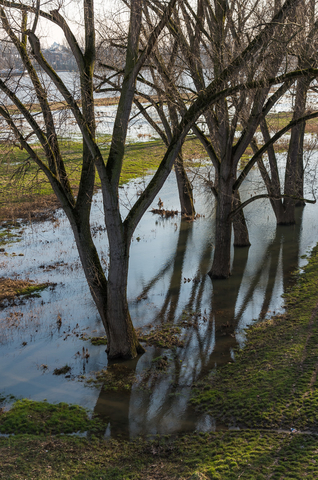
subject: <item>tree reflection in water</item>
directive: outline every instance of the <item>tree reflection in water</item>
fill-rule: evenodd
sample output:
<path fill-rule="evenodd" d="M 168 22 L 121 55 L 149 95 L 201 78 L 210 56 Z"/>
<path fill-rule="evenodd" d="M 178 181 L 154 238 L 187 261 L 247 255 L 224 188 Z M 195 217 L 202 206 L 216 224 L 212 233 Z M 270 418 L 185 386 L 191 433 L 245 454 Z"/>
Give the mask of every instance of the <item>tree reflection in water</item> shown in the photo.
<path fill-rule="evenodd" d="M 109 425 L 108 432 L 113 437 L 130 437 L 144 434 L 177 433 L 199 429 L 211 429 L 221 427 L 205 414 L 201 416 L 196 413 L 189 402 L 192 385 L 217 366 L 234 360 L 235 348 L 245 340 L 242 330 L 247 324 L 246 317 L 255 296 L 259 298 L 257 316 L 249 318 L 248 323 L 252 322 L 253 318 L 264 319 L 268 313 L 275 296 L 283 293 L 288 285 L 291 272 L 298 267 L 299 253 L 299 244 L 303 209 L 299 208 L 296 226 L 278 227 L 274 237 L 259 254 L 252 264 L 249 260 L 249 248 L 234 248 L 231 278 L 224 280 L 211 280 L 207 274 L 210 267 L 213 253 L 213 245 L 209 244 L 201 251 L 197 271 L 192 280 L 185 311 L 193 313 L 192 318 L 198 318 L 190 327 L 182 329 L 183 348 L 171 351 L 149 346 L 145 355 L 130 362 L 128 368 L 142 377 L 135 383 L 130 391 L 101 391 L 94 411 Z M 180 298 L 187 282 L 186 274 L 188 261 L 191 257 L 193 224 L 182 221 L 174 254 L 166 263 L 162 269 L 147 282 L 140 294 L 141 299 L 152 293 L 158 283 L 164 279 L 167 285 L 165 294 L 159 309 L 150 323 L 154 325 L 180 322 L 180 304 L 184 304 Z M 166 355 L 168 359 L 168 368 L 161 372 L 153 368 L 153 360 L 161 355 Z M 146 382 L 142 374 L 148 370 Z"/>

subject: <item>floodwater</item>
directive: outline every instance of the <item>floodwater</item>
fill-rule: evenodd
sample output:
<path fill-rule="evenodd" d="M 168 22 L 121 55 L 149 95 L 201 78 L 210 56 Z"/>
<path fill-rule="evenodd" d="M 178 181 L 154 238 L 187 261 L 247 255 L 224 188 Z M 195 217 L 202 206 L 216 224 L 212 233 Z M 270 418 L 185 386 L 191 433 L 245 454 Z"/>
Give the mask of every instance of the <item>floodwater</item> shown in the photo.
<path fill-rule="evenodd" d="M 108 365 L 104 346 L 94 346 L 80 338 L 85 331 L 90 336 L 105 335 L 86 283 L 68 222 L 62 212 L 57 213 L 56 220 L 25 225 L 21 241 L 6 247 L 7 256 L 0 253 L 1 276 L 29 278 L 38 282 L 51 282 L 55 285 L 42 292 L 39 298 L 33 298 L 0 311 L 0 394 L 55 402 L 78 403 L 105 418 L 105 436 L 132 438 L 144 434 L 171 434 L 196 430 L 204 431 L 220 428 L 210 416 L 194 412 L 189 402 L 192 386 L 205 374 L 225 363 L 235 361 L 235 348 L 243 346 L 246 340 L 245 329 L 254 322 L 284 311 L 282 295 L 289 283 L 291 272 L 307 263 L 304 257 L 318 241 L 317 205 L 309 205 L 297 211 L 297 225 L 277 228 L 270 205 L 266 200 L 249 205 L 245 211 L 250 233 L 251 247 L 232 250 L 232 276 L 227 280 L 211 281 L 207 274 L 213 259 L 215 202 L 197 174 L 194 181 L 197 212 L 203 216 L 192 223 L 181 221 L 179 216 L 163 219 L 149 212 L 145 214 L 134 235 L 131 247 L 128 293 L 131 314 L 135 328 L 178 322 L 182 317 L 191 318 L 192 326 L 181 329 L 184 346 L 171 350 L 148 346 L 144 355 L 124 365 L 136 374 L 138 380 L 129 391 L 105 391 L 100 387 L 88 386 L 85 380 Z M 103 224 L 102 200 L 100 194 L 95 194 L 92 212 L 92 226 L 96 245 L 106 269 L 108 260 L 107 238 Z M 130 182 L 121 189 L 122 215 L 149 179 L 149 177 Z M 160 193 L 165 208 L 177 210 L 179 206 L 175 179 L 173 172 Z M 249 180 L 243 183 L 241 195 L 243 200 L 259 189 L 257 171 L 253 169 Z M 163 372 L 156 369 L 154 359 L 166 355 L 167 367 Z M 63 367 L 66 363 L 72 368 L 68 375 L 53 375 L 54 369 Z M 311 197 L 312 193 L 309 187 L 306 195 Z M 157 206 L 158 196 L 152 206 Z M 86 347 L 90 355 L 86 359 Z"/>
<path fill-rule="evenodd" d="M 127 135 L 127 142 L 136 142 L 147 141 L 160 138 L 158 134 L 149 124 L 141 114 L 136 106 L 133 105 Z M 54 120 L 57 133 L 60 136 L 74 140 L 82 140 L 81 133 L 73 115 L 70 111 L 53 111 Z M 97 135 L 111 135 L 117 110 L 117 105 L 111 105 L 107 106 L 96 106 L 95 111 L 97 131 Z M 37 102 L 33 86 L 27 74 L 20 77 L 15 77 L 7 80 L 7 85 L 13 89 L 17 89 L 16 92 L 20 100 L 27 103 Z M 291 89 L 283 97 L 279 99 L 271 110 L 271 113 L 276 113 L 290 112 L 292 108 L 295 97 Z M 76 98 L 79 91 L 79 77 L 77 73 L 73 72 L 59 72 L 59 75 L 69 90 Z M 43 85 L 49 93 L 49 102 L 56 102 L 64 100 L 48 76 L 44 72 L 39 72 L 40 77 Z M 23 120 L 18 114 L 15 118 L 20 129 L 25 135 L 30 134 L 32 130 L 26 121 Z M 0 140 L 5 141 L 11 137 L 11 132 L 4 121 L 0 119 L 1 127 Z M 154 122 L 163 129 L 162 122 L 155 109 L 148 104 L 145 105 Z M 308 91 L 307 106 L 314 109 L 317 103 L 317 96 L 316 92 Z M 95 98 L 107 98 L 115 96 L 113 92 L 94 93 Z M 147 86 L 141 84 L 138 89 L 148 94 L 157 94 Z M 11 102 L 0 90 L 0 99 L 6 104 L 10 104 Z M 203 116 L 197 125 L 205 131 L 206 127 Z M 39 124 L 43 125 L 43 117 L 37 113 L 35 118 Z M 190 88 L 192 84 L 190 78 L 186 76 L 182 79 Z M 283 138 L 288 138 L 290 133 L 286 133 Z M 35 135 L 33 141 L 38 141 Z M 17 78 L 19 78 L 18 87 L 17 84 Z"/>

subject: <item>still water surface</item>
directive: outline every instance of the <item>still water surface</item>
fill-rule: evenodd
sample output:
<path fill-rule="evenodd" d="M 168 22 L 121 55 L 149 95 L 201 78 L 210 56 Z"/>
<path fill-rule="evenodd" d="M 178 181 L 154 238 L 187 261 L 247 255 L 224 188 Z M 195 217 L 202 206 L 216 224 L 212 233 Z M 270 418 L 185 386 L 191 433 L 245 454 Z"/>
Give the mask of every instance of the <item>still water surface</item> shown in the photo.
<path fill-rule="evenodd" d="M 22 241 L 5 248 L 9 256 L 0 256 L 1 275 L 56 283 L 55 287 L 42 292 L 40 298 L 26 300 L 24 304 L 0 310 L 0 393 L 40 400 L 76 403 L 95 411 L 109 421 L 105 435 L 133 437 L 140 434 L 173 433 L 196 430 L 211 430 L 219 427 L 210 416 L 196 414 L 189 404 L 191 388 L 203 375 L 220 365 L 235 360 L 235 348 L 244 346 L 245 338 L 244 330 L 255 321 L 283 311 L 282 295 L 288 285 L 292 271 L 306 263 L 303 257 L 318 241 L 317 205 L 309 205 L 297 211 L 297 225 L 288 227 L 276 227 L 274 216 L 267 201 L 249 205 L 245 211 L 250 233 L 251 248 L 232 250 L 232 275 L 228 281 L 211 281 L 207 275 L 213 256 L 215 205 L 211 193 L 197 180 L 195 184 L 196 211 L 204 216 L 191 223 L 181 221 L 179 217 L 162 219 L 147 211 L 135 233 L 131 248 L 128 294 L 131 316 L 136 327 L 179 321 L 184 311 L 199 314 L 197 325 L 182 330 L 184 347 L 171 351 L 149 346 L 145 355 L 127 364 L 140 378 L 148 371 L 147 382 L 141 385 L 137 382 L 129 392 L 105 392 L 100 388 L 86 386 L 80 380 L 79 375 L 89 376 L 107 365 L 105 346 L 93 346 L 79 338 L 83 331 L 92 336 L 105 335 L 83 275 L 69 225 L 62 212 L 58 212 L 56 222 L 49 221 L 25 226 Z M 103 219 L 101 194 L 94 196 L 92 223 L 95 243 L 106 267 L 108 259 L 108 251 Z M 172 173 L 160 194 L 166 209 L 179 209 L 174 175 Z M 145 180 L 132 181 L 121 190 L 122 213 L 136 197 L 136 192 L 142 188 Z M 153 359 L 161 355 L 167 355 L 168 369 L 162 374 L 154 368 Z M 67 364 L 73 368 L 69 377 L 53 375 L 53 370 Z M 242 198 L 249 196 L 255 171 L 249 181 L 243 184 Z M 89 350 L 89 357 L 84 359 L 82 353 L 83 346 Z M 58 317 L 62 322 L 60 329 L 57 323 Z"/>

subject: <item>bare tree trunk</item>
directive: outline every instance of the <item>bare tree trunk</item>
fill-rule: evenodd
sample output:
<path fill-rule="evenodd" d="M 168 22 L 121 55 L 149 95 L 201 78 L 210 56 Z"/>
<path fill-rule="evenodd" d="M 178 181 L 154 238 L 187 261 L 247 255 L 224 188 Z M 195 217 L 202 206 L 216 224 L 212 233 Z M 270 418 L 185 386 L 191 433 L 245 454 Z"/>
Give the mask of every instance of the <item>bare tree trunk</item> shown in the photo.
<path fill-rule="evenodd" d="M 208 273 L 211 278 L 228 278 L 230 274 L 231 235 L 232 223 L 230 216 L 232 208 L 232 188 L 233 182 L 229 179 L 224 179 L 221 174 L 219 177 L 219 185 L 217 201 L 216 221 L 214 257 L 212 267 Z"/>
<path fill-rule="evenodd" d="M 181 214 L 190 217 L 195 217 L 195 212 L 193 196 L 192 187 L 184 167 L 183 158 L 181 154 L 177 158 L 174 165 L 178 188 L 179 197 L 181 208 Z"/>
<path fill-rule="evenodd" d="M 80 258 L 87 282 L 92 296 L 106 330 L 107 318 L 107 311 L 106 307 L 107 303 L 107 283 L 105 275 L 99 259 L 99 257 L 91 235 L 89 220 L 83 216 L 77 219 L 71 218 L 70 220 Z"/>
<path fill-rule="evenodd" d="M 287 160 L 285 178 L 285 187 L 284 192 L 286 195 L 295 196 L 299 198 L 303 198 L 303 181 L 304 177 L 303 172 L 303 145 L 305 129 L 305 122 L 292 128 Z M 311 80 L 311 79 L 306 78 L 298 80 L 297 86 L 293 119 L 297 119 L 305 114 L 307 93 Z M 305 204 L 302 200 L 295 200 L 291 198 L 286 198 L 284 204 L 286 219 L 285 224 L 295 224 L 295 206 L 298 205 L 300 206 Z"/>
<path fill-rule="evenodd" d="M 122 237 L 115 228 L 109 239 L 110 247 L 110 262 L 107 280 L 100 262 L 98 254 L 91 235 L 89 217 L 90 209 L 89 205 L 83 205 L 80 211 L 75 214 L 67 212 L 71 224 L 84 272 L 94 301 L 96 305 L 106 332 L 108 342 L 107 351 L 109 359 L 121 358 L 128 359 L 136 357 L 136 355 L 144 352 L 143 348 L 139 343 L 130 317 L 126 291 L 127 286 L 129 255 L 129 242 L 124 241 Z M 113 226 L 115 226 L 118 216 L 114 216 Z"/>
<path fill-rule="evenodd" d="M 108 275 L 107 292 L 107 317 L 108 321 L 105 327 L 107 334 L 108 342 L 107 351 L 109 359 L 122 358 L 128 359 L 133 358 L 138 354 L 144 353 L 144 349 L 139 343 L 130 316 L 127 299 L 127 285 L 129 256 L 128 247 L 121 242 L 118 242 L 112 238 L 110 241 L 110 262 Z"/>
<path fill-rule="evenodd" d="M 288 218 L 286 217 L 286 213 L 281 199 L 277 200 L 273 200 L 271 199 L 270 201 L 275 215 L 276 217 L 277 225 L 286 225 L 290 224 Z"/>
<path fill-rule="evenodd" d="M 234 239 L 234 247 L 248 247 L 251 245 L 249 239 L 249 235 L 243 209 L 240 209 L 233 219 Z M 238 191 L 236 191 L 233 200 L 233 209 L 239 207 L 241 203 L 240 196 Z"/>
<path fill-rule="evenodd" d="M 232 220 L 230 215 L 233 209 L 240 205 L 240 198 L 238 190 L 233 195 L 233 187 L 236 177 L 236 167 L 235 163 L 225 158 L 220 165 L 217 175 L 218 190 L 217 201 L 215 236 L 215 246 L 213 263 L 209 274 L 211 278 L 227 278 L 230 276 L 231 244 Z M 234 230 L 236 237 L 234 241 L 234 246 L 248 246 L 250 245 L 247 227 L 242 209 L 236 215 Z"/>
<path fill-rule="evenodd" d="M 304 138 L 306 123 L 300 124 L 301 130 L 299 134 L 300 138 L 299 139 L 299 152 L 297 162 L 296 186 L 296 196 L 301 200 L 296 200 L 295 207 L 305 206 L 305 203 L 303 199 L 304 197 L 304 169 L 303 154 L 304 142 Z"/>

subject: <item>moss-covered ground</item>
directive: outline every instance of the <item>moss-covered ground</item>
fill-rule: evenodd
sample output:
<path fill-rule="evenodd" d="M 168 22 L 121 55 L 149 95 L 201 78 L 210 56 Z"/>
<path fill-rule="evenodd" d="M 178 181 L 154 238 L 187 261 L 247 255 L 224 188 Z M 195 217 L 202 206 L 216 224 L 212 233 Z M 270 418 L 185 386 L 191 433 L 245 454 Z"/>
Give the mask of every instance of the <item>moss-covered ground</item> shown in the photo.
<path fill-rule="evenodd" d="M 318 249 L 316 246 L 303 273 L 297 274 L 297 281 L 286 295 L 286 313 L 255 325 L 247 331 L 247 342 L 245 347 L 237 353 L 235 362 L 219 368 L 214 374 L 210 374 L 194 389 L 192 400 L 196 408 L 207 411 L 223 430 L 201 434 L 194 433 L 176 437 L 160 436 L 150 439 L 136 439 L 130 442 L 122 440 L 105 440 L 103 436 L 106 426 L 88 417 L 87 412 L 79 407 L 62 404 L 52 406 L 46 402 L 18 401 L 10 411 L 0 413 L 0 432 L 14 432 L 18 435 L 0 439 L 0 478 L 7 479 L 172 479 L 234 479 L 278 479 L 309 479 L 314 480 L 318 478 L 318 400 L 317 387 L 318 353 Z M 53 435 L 54 432 L 88 431 L 88 438 Z M 240 426 L 241 430 L 226 430 L 229 425 Z M 109 380 L 116 384 L 116 375 Z"/>
<path fill-rule="evenodd" d="M 86 410 L 78 405 L 69 405 L 65 403 L 51 404 L 45 401 L 39 402 L 26 399 L 22 399 L 15 402 L 11 410 L 4 412 L 0 415 L 0 432 L 4 434 L 17 434 L 21 433 L 36 434 L 40 434 L 44 433 L 49 434 L 83 432 L 89 429 L 90 421 Z"/>
<path fill-rule="evenodd" d="M 250 431 L 243 432 L 219 432 L 200 435 L 186 435 L 173 439 L 166 437 L 156 438 L 152 440 L 138 439 L 132 442 L 113 440 L 108 441 L 94 437 L 90 439 L 60 436 L 18 436 L 7 438 L 0 438 L 0 479 L 79 479 L 83 480 L 146 479 L 152 480 L 179 479 L 194 479 L 198 480 L 211 479 L 248 479 L 252 480 L 275 479 L 316 479 L 318 470 L 317 461 L 317 437 L 310 435 L 306 436 Z"/>

